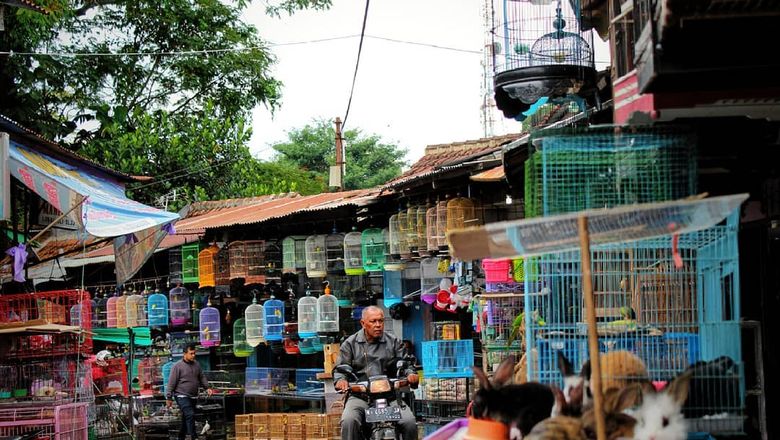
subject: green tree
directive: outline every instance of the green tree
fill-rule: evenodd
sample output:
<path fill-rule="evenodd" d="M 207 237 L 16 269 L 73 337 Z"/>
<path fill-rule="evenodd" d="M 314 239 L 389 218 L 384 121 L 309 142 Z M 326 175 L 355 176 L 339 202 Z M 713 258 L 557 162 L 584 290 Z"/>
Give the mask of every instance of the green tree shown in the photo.
<path fill-rule="evenodd" d="M 160 176 L 160 182 L 135 187 L 134 195 L 147 202 L 177 186 L 191 199 L 249 196 L 264 192 L 303 187 L 305 191 L 313 191 L 317 182 L 293 182 L 301 173 L 258 162 L 251 158 L 247 145 L 249 131 L 243 125 L 253 108 L 262 104 L 273 110 L 277 106 L 282 83 L 270 76 L 269 69 L 274 59 L 255 28 L 240 19 L 249 2 L 244 0 L 41 0 L 37 1 L 53 13 L 47 15 L 16 8 L 6 11 L 6 31 L 0 33 L 0 51 L 29 52 L 100 53 L 108 56 L 0 56 L 0 112 L 108 166 L 127 173 Z M 306 8 L 329 8 L 331 0 L 283 0 L 266 2 L 268 13 L 277 16 Z M 191 172 L 206 167 L 206 171 Z"/>
<path fill-rule="evenodd" d="M 344 179 L 344 189 L 371 188 L 382 184 L 399 175 L 403 166 L 407 163 L 403 159 L 407 151 L 394 144 L 384 143 L 378 135 L 365 135 L 358 129 L 350 129 L 342 133 L 345 145 L 346 171 Z M 290 131 L 288 135 L 288 141 L 273 146 L 277 153 L 276 161 L 281 164 L 291 165 L 307 171 L 316 179 L 327 182 L 330 165 L 335 165 L 335 129 L 331 122 L 324 120 L 316 120 L 302 128 Z"/>

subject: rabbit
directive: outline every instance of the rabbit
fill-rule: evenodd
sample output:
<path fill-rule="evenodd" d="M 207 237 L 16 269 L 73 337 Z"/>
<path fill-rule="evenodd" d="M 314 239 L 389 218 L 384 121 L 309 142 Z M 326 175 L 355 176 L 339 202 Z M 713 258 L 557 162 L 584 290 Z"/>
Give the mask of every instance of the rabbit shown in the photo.
<path fill-rule="evenodd" d="M 567 416 L 558 416 L 546 419 L 540 422 L 533 427 L 528 436 L 524 437 L 524 440 L 587 440 L 588 438 L 583 426 L 582 422 L 579 418 Z"/>
<path fill-rule="evenodd" d="M 687 436 L 687 425 L 681 409 L 688 396 L 690 380 L 693 374 L 690 370 L 686 370 L 669 383 L 662 391 L 658 392 L 648 388 L 643 389 L 641 406 L 631 413 L 637 422 L 634 431 L 634 439 L 639 440 L 685 440 Z"/>
<path fill-rule="evenodd" d="M 717 413 L 718 411 L 711 408 L 713 396 L 718 396 L 718 406 L 727 408 L 738 407 L 739 391 L 738 366 L 732 359 L 725 355 L 710 361 L 700 361 L 688 367 L 687 370 L 691 371 L 692 375 L 689 385 L 689 392 L 688 397 L 683 407 L 683 413 L 686 418 L 696 418 Z"/>
<path fill-rule="evenodd" d="M 555 395 L 549 386 L 535 382 L 529 382 L 519 385 L 507 384 L 512 378 L 514 363 L 513 355 L 501 363 L 496 371 L 492 382 L 488 380 L 486 375 L 480 368 L 474 367 L 474 373 L 480 384 L 480 388 L 475 393 L 472 404 L 472 413 L 473 417 L 482 419 L 487 418 L 504 423 L 510 427 L 512 439 L 525 437 L 537 423 L 551 416 L 555 406 Z"/>

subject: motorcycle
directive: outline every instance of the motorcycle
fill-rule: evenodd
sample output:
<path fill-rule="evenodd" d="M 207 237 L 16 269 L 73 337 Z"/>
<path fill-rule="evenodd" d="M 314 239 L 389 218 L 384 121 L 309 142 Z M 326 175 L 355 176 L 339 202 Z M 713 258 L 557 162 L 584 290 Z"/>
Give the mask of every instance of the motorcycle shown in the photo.
<path fill-rule="evenodd" d="M 402 410 L 407 404 L 401 396 L 402 392 L 409 390 L 410 385 L 406 377 L 401 377 L 411 364 L 412 360 L 404 359 L 395 361 L 396 373 L 396 378 L 392 378 L 387 375 L 372 375 L 365 381 L 360 381 L 350 365 L 338 365 L 333 369 L 347 377 L 348 386 L 347 390 L 343 391 L 360 398 L 368 402 L 368 407 L 365 412 L 366 429 L 365 433 L 370 440 L 401 440 L 398 424 L 402 418 Z M 398 405 L 390 405 L 394 402 L 398 402 Z"/>

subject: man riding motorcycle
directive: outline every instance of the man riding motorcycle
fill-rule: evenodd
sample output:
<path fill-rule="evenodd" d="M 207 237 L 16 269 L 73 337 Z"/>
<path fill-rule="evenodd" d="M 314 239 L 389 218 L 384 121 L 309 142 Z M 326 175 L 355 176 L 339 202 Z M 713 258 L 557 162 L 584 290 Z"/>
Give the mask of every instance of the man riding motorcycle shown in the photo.
<path fill-rule="evenodd" d="M 383 373 L 384 366 L 393 359 L 405 358 L 407 354 L 403 343 L 393 335 L 384 333 L 384 312 L 376 306 L 369 306 L 363 310 L 361 320 L 362 329 L 349 337 L 342 343 L 336 365 L 350 365 L 357 376 L 364 380 L 370 376 Z M 342 440 L 363 440 L 363 426 L 368 403 L 357 395 L 349 395 L 341 419 L 341 430 Z M 397 402 L 391 404 L 401 406 L 402 415 L 399 424 L 404 440 L 417 440 L 417 430 L 415 418 L 409 406 Z M 334 371 L 335 388 L 340 391 L 346 391 L 349 387 L 349 382 L 342 373 Z M 412 365 L 404 371 L 410 384 L 417 384 L 419 379 Z"/>

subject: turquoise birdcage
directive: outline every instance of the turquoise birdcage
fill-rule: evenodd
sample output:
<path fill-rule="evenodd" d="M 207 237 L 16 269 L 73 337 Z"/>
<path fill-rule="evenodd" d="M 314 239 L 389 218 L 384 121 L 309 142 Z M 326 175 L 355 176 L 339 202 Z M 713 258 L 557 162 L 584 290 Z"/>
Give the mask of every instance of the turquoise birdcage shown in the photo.
<path fill-rule="evenodd" d="M 155 293 L 149 296 L 147 305 L 148 309 L 148 322 L 149 326 L 154 327 L 166 326 L 168 323 L 168 298 L 156 289 Z"/>
<path fill-rule="evenodd" d="M 287 236 L 282 242 L 283 264 L 282 268 L 284 273 L 294 273 L 301 269 L 305 269 L 306 265 L 306 257 L 305 248 L 306 236 Z"/>
<path fill-rule="evenodd" d="M 282 334 L 284 330 L 285 310 L 284 302 L 277 299 L 272 295 L 270 299 L 263 304 L 265 321 L 264 324 L 265 328 L 264 335 L 266 341 L 282 341 Z"/>
<path fill-rule="evenodd" d="M 246 341 L 252 347 L 257 347 L 260 343 L 265 342 L 264 334 L 265 328 L 265 314 L 263 306 L 257 303 L 256 297 L 254 297 L 251 305 L 246 308 L 245 313 Z"/>
<path fill-rule="evenodd" d="M 386 308 L 399 303 L 402 302 L 402 298 L 403 294 L 402 271 L 383 271 L 383 303 Z"/>
<path fill-rule="evenodd" d="M 324 290 L 324 294 L 317 299 L 316 311 L 317 317 L 317 333 L 333 333 L 339 331 L 339 305 L 338 298 L 331 294 L 331 290 L 329 285 L 327 285 Z"/>
<path fill-rule="evenodd" d="M 385 249 L 385 240 L 381 229 L 377 228 L 370 228 L 363 231 L 361 238 L 361 251 L 363 262 L 363 268 L 368 272 L 382 271 L 384 265 L 385 259 L 384 253 Z"/>
<path fill-rule="evenodd" d="M 169 308 L 171 325 L 176 326 L 186 325 L 190 319 L 190 298 L 188 290 L 184 287 L 180 286 L 170 290 L 169 295 Z"/>
<path fill-rule="evenodd" d="M 182 269 L 182 283 L 199 283 L 198 255 L 200 251 L 200 246 L 197 242 L 193 244 L 184 245 L 181 247 Z"/>
<path fill-rule="evenodd" d="M 366 274 L 363 264 L 362 247 L 362 233 L 355 231 L 347 233 L 344 238 L 344 254 L 345 274 L 354 276 Z"/>
<path fill-rule="evenodd" d="M 306 238 L 305 245 L 306 275 L 310 278 L 324 278 L 327 274 L 327 260 L 326 237 L 325 235 L 313 235 Z"/>
<path fill-rule="evenodd" d="M 206 307 L 200 310 L 199 319 L 200 344 L 204 347 L 209 347 L 219 345 L 221 341 L 221 334 L 220 315 L 219 310 L 211 306 L 210 299 Z"/>
<path fill-rule="evenodd" d="M 245 320 L 244 318 L 236 319 L 233 324 L 233 352 L 236 357 L 248 357 L 253 353 L 254 349 L 247 341 L 247 336 Z"/>
<path fill-rule="evenodd" d="M 335 233 L 327 235 L 325 244 L 327 260 L 327 273 L 330 275 L 344 275 L 344 234 L 340 233 Z"/>
<path fill-rule="evenodd" d="M 170 375 L 172 369 L 175 364 L 174 360 L 170 360 L 163 365 L 161 371 L 162 371 L 163 387 L 163 394 L 167 395 L 167 388 Z"/>
<path fill-rule="evenodd" d="M 311 296 L 311 292 L 307 285 L 306 295 L 299 299 L 297 305 L 298 327 L 298 335 L 302 338 L 306 338 L 315 336 L 318 328 L 317 317 L 317 299 Z"/>

